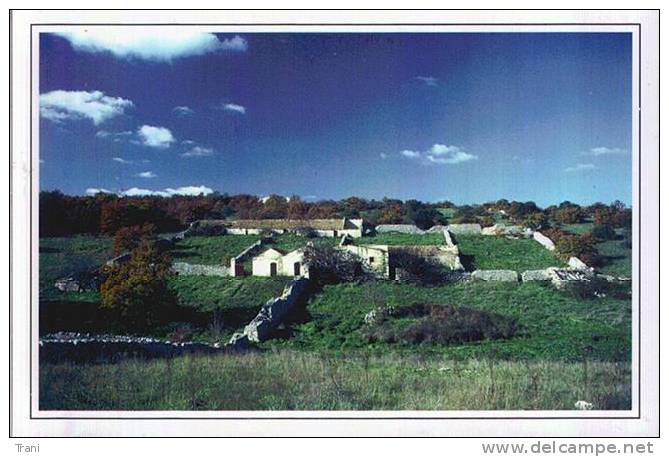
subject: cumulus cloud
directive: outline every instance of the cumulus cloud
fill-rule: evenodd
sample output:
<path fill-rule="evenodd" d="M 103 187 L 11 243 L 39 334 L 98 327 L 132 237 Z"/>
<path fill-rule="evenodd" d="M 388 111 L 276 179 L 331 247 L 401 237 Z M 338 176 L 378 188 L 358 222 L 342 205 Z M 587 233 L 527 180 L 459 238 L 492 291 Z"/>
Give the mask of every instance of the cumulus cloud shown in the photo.
<path fill-rule="evenodd" d="M 243 106 L 238 104 L 232 103 L 228 103 L 223 105 L 222 105 L 221 109 L 227 111 L 241 114 L 245 114 L 247 109 Z"/>
<path fill-rule="evenodd" d="M 78 51 L 94 53 L 110 53 L 119 58 L 134 59 L 140 59 L 152 61 L 169 62 L 175 59 L 190 56 L 197 56 L 220 51 L 243 52 L 248 49 L 248 43 L 244 38 L 237 36 L 221 40 L 215 34 L 197 32 L 181 29 L 164 32 L 157 28 L 146 28 L 129 30 L 116 27 L 101 27 L 98 26 L 58 33 L 56 34 L 69 41 L 73 48 Z"/>
<path fill-rule="evenodd" d="M 388 158 L 388 154 L 384 153 L 380 153 L 379 155 L 381 159 L 385 159 L 384 160 Z"/>
<path fill-rule="evenodd" d="M 182 157 L 205 157 L 214 155 L 215 152 L 213 148 L 204 147 L 200 146 L 195 146 L 186 152 L 182 154 Z"/>
<path fill-rule="evenodd" d="M 404 150 L 399 153 L 402 155 L 409 158 L 416 158 L 421 156 L 420 152 L 416 151 L 408 150 Z"/>
<path fill-rule="evenodd" d="M 153 126 L 147 125 L 143 125 L 138 129 L 137 133 L 140 139 L 141 144 L 151 147 L 164 149 L 169 147 L 175 140 L 170 130 L 164 127 Z"/>
<path fill-rule="evenodd" d="M 627 150 L 620 148 L 596 147 L 594 147 L 584 153 L 584 154 L 593 156 L 612 155 L 618 155 L 627 153 Z"/>
<path fill-rule="evenodd" d="M 134 161 L 124 159 L 120 157 L 113 157 L 112 160 L 121 164 L 132 164 L 133 162 Z"/>
<path fill-rule="evenodd" d="M 479 157 L 467 152 L 458 146 L 439 144 L 434 144 L 431 148 L 425 151 L 405 150 L 400 152 L 401 155 L 408 158 L 417 160 L 424 164 L 428 164 L 448 165 L 457 164 L 477 159 Z"/>
<path fill-rule="evenodd" d="M 151 171 L 144 171 L 146 172 L 141 172 L 136 174 L 135 176 L 137 177 L 144 178 L 153 178 L 157 177 L 157 175 Z"/>
<path fill-rule="evenodd" d="M 595 165 L 591 163 L 579 163 L 572 167 L 568 167 L 563 170 L 566 172 L 572 173 L 577 172 L 582 172 L 591 170 L 596 169 Z"/>
<path fill-rule="evenodd" d="M 68 120 L 88 119 L 96 125 L 114 117 L 124 114 L 126 110 L 134 106 L 132 101 L 118 97 L 107 96 L 102 91 L 74 91 L 56 90 L 40 95 L 40 115 L 44 118 L 57 122 Z"/>
<path fill-rule="evenodd" d="M 434 87 L 438 86 L 439 82 L 439 79 L 435 77 L 431 76 L 416 76 L 415 79 L 423 83 L 428 86 Z"/>
<path fill-rule="evenodd" d="M 124 196 L 153 196 L 168 197 L 178 195 L 192 196 L 203 195 L 208 195 L 214 192 L 212 189 L 201 184 L 200 186 L 186 186 L 175 188 L 168 188 L 161 190 L 153 190 L 134 187 L 120 192 L 119 195 Z"/>
<path fill-rule="evenodd" d="M 194 110 L 187 106 L 177 106 L 172 110 L 174 114 L 184 117 L 190 116 L 194 114 Z"/>

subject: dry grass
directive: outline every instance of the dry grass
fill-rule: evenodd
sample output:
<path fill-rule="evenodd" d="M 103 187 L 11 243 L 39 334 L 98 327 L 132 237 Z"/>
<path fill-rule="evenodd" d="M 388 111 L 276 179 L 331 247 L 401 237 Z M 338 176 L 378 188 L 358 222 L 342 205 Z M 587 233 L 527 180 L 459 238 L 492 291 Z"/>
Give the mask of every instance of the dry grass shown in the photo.
<path fill-rule="evenodd" d="M 408 356 L 358 357 L 337 357 L 289 351 L 175 358 L 170 360 L 137 361 L 130 360 L 114 364 L 82 365 L 66 364 L 40 366 L 40 408 L 44 410 L 556 410 L 573 409 L 574 402 L 581 400 L 592 402 L 596 409 L 630 409 L 630 363 L 603 363 L 521 362 L 482 360 L 456 361 L 436 358 L 430 359 Z"/>

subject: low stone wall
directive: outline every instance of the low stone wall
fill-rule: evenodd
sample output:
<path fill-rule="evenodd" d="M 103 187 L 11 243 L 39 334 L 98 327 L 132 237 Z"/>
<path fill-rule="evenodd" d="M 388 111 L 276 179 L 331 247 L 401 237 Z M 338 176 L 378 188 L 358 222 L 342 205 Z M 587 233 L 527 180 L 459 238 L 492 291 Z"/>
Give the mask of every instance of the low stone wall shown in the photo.
<path fill-rule="evenodd" d="M 417 234 L 423 234 L 426 232 L 414 225 L 408 224 L 382 224 L 376 226 L 374 230 L 378 233 L 392 233 Z"/>
<path fill-rule="evenodd" d="M 533 238 L 539 243 L 547 249 L 551 251 L 555 251 L 555 245 L 551 239 L 541 233 L 537 231 L 536 230 L 533 234 Z"/>
<path fill-rule="evenodd" d="M 268 300 L 263 306 L 255 318 L 246 325 L 242 334 L 238 333 L 233 336 L 225 347 L 238 348 L 247 346 L 249 342 L 260 342 L 266 340 L 271 332 L 281 323 L 283 319 L 288 313 L 298 302 L 303 296 L 309 283 L 308 279 L 303 277 L 294 280 L 285 288 L 281 296 Z"/>
<path fill-rule="evenodd" d="M 501 236 L 510 236 L 514 237 L 525 236 L 530 236 L 534 233 L 531 229 L 525 228 L 519 225 L 514 225 L 496 224 L 489 227 L 482 228 L 481 233 L 482 235 Z"/>
<path fill-rule="evenodd" d="M 482 231 L 480 224 L 451 224 L 447 226 L 449 233 L 456 235 L 480 235 Z"/>
<path fill-rule="evenodd" d="M 176 274 L 185 275 L 221 276 L 230 276 L 230 269 L 226 266 L 218 265 L 191 264 L 183 262 L 174 262 L 170 270 Z"/>
<path fill-rule="evenodd" d="M 471 274 L 471 278 L 475 280 L 491 281 L 512 282 L 518 282 L 519 278 L 518 273 L 512 270 L 476 270 Z"/>
<path fill-rule="evenodd" d="M 451 247 L 457 247 L 450 233 L 447 229 L 445 229 L 441 232 L 443 233 L 446 246 Z"/>
<path fill-rule="evenodd" d="M 145 337 L 114 335 L 93 335 L 74 333 L 59 333 L 39 338 L 39 358 L 41 362 L 59 362 L 64 361 L 85 362 L 116 361 L 123 358 L 164 358 L 196 353 L 201 354 L 219 353 L 222 349 L 217 345 L 209 345 L 201 343 L 187 342 L 178 343 Z"/>

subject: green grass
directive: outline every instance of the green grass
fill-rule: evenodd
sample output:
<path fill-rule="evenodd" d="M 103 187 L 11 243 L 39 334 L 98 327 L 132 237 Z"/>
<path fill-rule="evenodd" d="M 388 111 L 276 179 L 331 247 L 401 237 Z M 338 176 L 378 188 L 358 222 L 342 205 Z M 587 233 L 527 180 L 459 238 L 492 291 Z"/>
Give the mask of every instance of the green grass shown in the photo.
<path fill-rule="evenodd" d="M 202 236 L 190 237 L 178 242 L 172 252 L 172 256 L 175 261 L 181 261 L 193 264 L 222 265 L 228 266 L 231 258 L 237 255 L 255 242 L 260 239 L 260 236 L 252 235 L 219 235 L 217 236 Z"/>
<path fill-rule="evenodd" d="M 455 214 L 456 214 L 457 210 L 456 208 L 437 208 L 437 211 L 442 215 L 448 219 L 452 218 Z"/>
<path fill-rule="evenodd" d="M 462 262 L 466 269 L 470 271 L 476 270 L 505 269 L 521 272 L 531 270 L 543 269 L 554 266 L 565 266 L 562 262 L 552 253 L 531 238 L 517 239 L 508 239 L 504 237 L 473 235 L 458 235 L 455 240 L 459 248 Z"/>
<path fill-rule="evenodd" d="M 443 245 L 445 242 L 444 237 L 442 233 L 432 233 L 419 235 L 398 233 L 380 233 L 373 236 L 367 236 L 354 239 L 354 244 L 359 245 Z"/>
<path fill-rule="evenodd" d="M 178 242 L 172 253 L 174 260 L 195 264 L 222 265 L 229 265 L 230 259 L 234 257 L 261 238 L 257 235 L 222 235 L 217 236 L 203 236 L 189 237 L 182 241 Z M 311 238 L 290 234 L 275 236 L 275 243 L 266 245 L 288 252 L 304 246 L 310 241 L 316 244 L 323 244 L 336 245 L 339 240 L 335 238 Z"/>
<path fill-rule="evenodd" d="M 579 235 L 587 233 L 591 231 L 595 224 L 591 222 L 586 222 L 584 223 L 567 224 L 563 224 L 559 227 L 563 230 L 567 232 Z"/>
<path fill-rule="evenodd" d="M 41 364 L 39 376 L 40 410 L 570 410 L 579 399 L 593 402 L 595 409 L 631 409 L 630 363 L 608 363 L 516 362 L 473 360 L 458 362 L 437 357 L 428 359 L 415 356 L 351 357 L 334 357 L 286 351 L 263 353 L 229 354 L 147 361 L 129 360 L 113 364 Z"/>
<path fill-rule="evenodd" d="M 61 300 L 66 299 L 76 301 L 90 301 L 99 299 L 99 294 L 92 292 L 81 293 L 61 292 L 54 287 L 54 281 L 72 274 L 90 270 L 99 267 L 112 257 L 112 242 L 110 238 L 85 235 L 77 235 L 79 236 L 52 238 L 39 238 L 39 280 L 40 300 Z"/>
<path fill-rule="evenodd" d="M 605 260 L 605 265 L 599 269 L 602 273 L 614 275 L 618 276 L 631 277 L 632 273 L 632 250 L 624 246 L 623 242 L 619 240 L 608 240 L 597 244 L 597 249 L 600 255 L 604 256 Z"/>
<path fill-rule="evenodd" d="M 631 301 L 610 298 L 584 299 L 573 298 L 547 284 L 531 283 L 500 283 L 472 282 L 425 288 L 415 285 L 385 281 L 357 284 L 344 284 L 325 287 L 321 293 L 312 298 L 306 309 L 311 319 L 293 324 L 293 339 L 273 340 L 263 343 L 263 347 L 284 346 L 303 350 L 344 352 L 362 350 L 378 353 L 396 352 L 410 354 L 437 354 L 456 359 L 495 357 L 509 359 L 579 361 L 586 356 L 605 361 L 628 361 L 631 355 Z M 484 341 L 458 345 L 369 343 L 363 336 L 365 314 L 381 304 L 402 306 L 420 302 L 461 306 L 497 313 L 516 319 L 518 331 L 514 337 L 506 340 Z"/>

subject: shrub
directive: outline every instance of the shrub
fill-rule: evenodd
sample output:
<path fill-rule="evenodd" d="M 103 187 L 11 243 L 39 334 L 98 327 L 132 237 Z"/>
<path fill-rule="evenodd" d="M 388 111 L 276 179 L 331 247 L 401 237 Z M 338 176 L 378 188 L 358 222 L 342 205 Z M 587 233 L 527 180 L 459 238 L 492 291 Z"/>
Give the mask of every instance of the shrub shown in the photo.
<path fill-rule="evenodd" d="M 523 217 L 521 221 L 523 225 L 530 228 L 534 230 L 539 230 L 547 226 L 548 222 L 548 218 L 546 216 L 543 212 L 533 212 Z"/>
<path fill-rule="evenodd" d="M 443 273 L 441 265 L 430 259 L 415 254 L 409 251 L 400 249 L 395 251 L 390 258 L 390 267 L 395 268 L 399 279 L 409 282 L 425 285 L 437 284 L 442 282 Z"/>
<path fill-rule="evenodd" d="M 564 294 L 577 299 L 590 299 L 608 297 L 621 300 L 631 300 L 631 283 L 627 283 L 612 281 L 607 281 L 604 279 L 595 277 L 588 281 L 570 281 L 561 290 Z"/>
<path fill-rule="evenodd" d="M 346 251 L 339 250 L 332 246 L 326 245 L 309 245 L 305 248 L 304 255 L 304 263 L 309 266 L 310 277 L 322 285 L 327 284 L 334 284 L 342 282 L 350 282 L 362 279 L 365 277 L 360 260 L 354 255 Z"/>
<path fill-rule="evenodd" d="M 379 341 L 389 343 L 415 344 L 424 342 L 442 344 L 453 344 L 490 339 L 504 339 L 512 337 L 517 331 L 517 325 L 514 319 L 500 314 L 458 306 L 418 303 L 388 311 L 376 319 L 373 325 L 362 332 L 369 342 Z"/>

